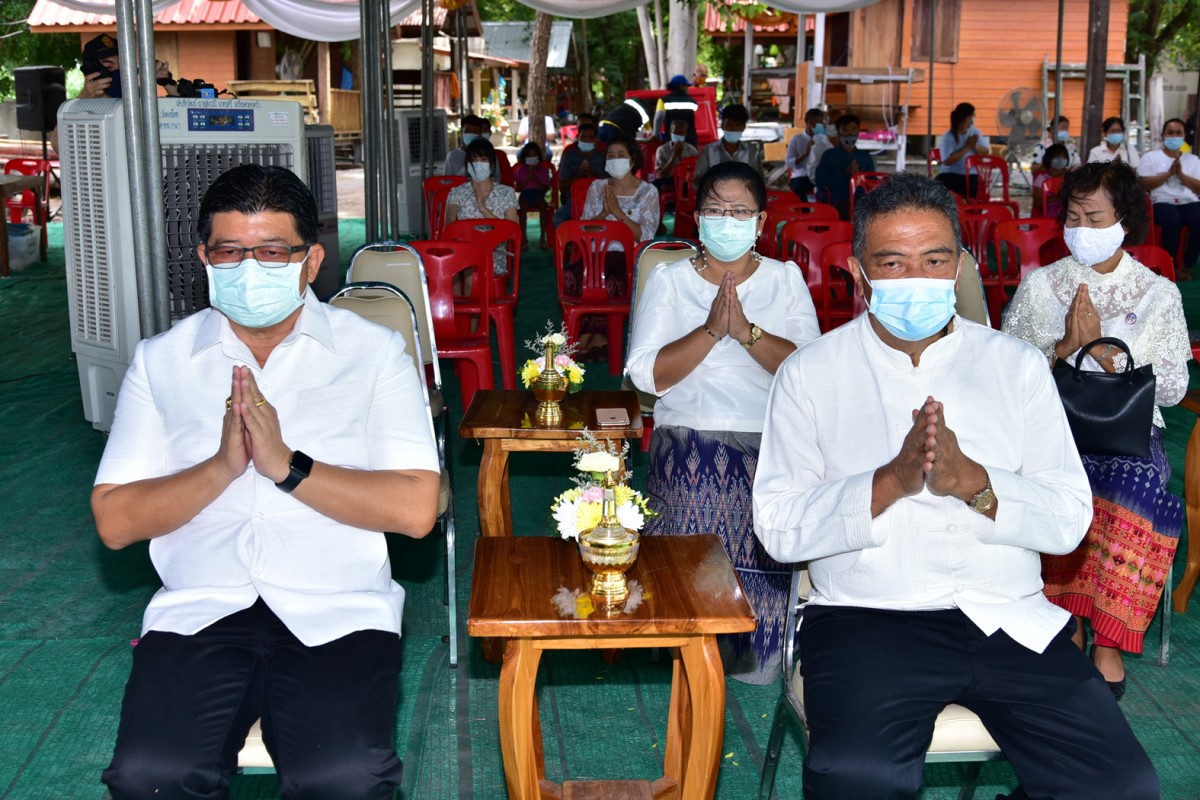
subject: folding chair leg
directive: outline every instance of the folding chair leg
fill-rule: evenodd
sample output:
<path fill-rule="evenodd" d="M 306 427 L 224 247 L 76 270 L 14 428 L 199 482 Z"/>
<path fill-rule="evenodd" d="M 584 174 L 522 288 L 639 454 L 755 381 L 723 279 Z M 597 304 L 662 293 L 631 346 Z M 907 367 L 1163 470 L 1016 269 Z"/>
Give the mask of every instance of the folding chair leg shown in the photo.
<path fill-rule="evenodd" d="M 453 510 L 453 491 L 443 519 L 443 524 L 446 540 L 446 556 L 448 627 L 449 665 L 451 669 L 456 668 L 458 663 L 457 642 L 457 608 L 456 587 L 455 524 Z"/>
<path fill-rule="evenodd" d="M 975 791 L 981 769 L 982 763 L 977 761 L 964 764 L 963 775 L 963 783 L 958 796 L 958 800 L 971 800 L 974 796 Z"/>
<path fill-rule="evenodd" d="M 1167 667 L 1169 660 L 1169 652 L 1172 610 L 1172 600 L 1173 563 L 1169 566 L 1165 582 L 1164 591 L 1160 603 L 1161 607 L 1160 650 L 1158 663 L 1160 667 Z"/>
<path fill-rule="evenodd" d="M 786 698 L 781 695 L 776 707 L 763 764 L 758 795 L 758 800 L 770 800 L 773 794 L 775 780 L 787 719 L 788 711 Z"/>

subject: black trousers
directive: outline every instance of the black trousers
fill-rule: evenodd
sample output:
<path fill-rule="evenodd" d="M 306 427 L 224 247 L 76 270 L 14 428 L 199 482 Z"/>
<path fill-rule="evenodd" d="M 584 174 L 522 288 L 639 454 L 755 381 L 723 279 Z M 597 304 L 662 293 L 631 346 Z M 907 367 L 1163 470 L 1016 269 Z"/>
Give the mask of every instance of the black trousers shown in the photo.
<path fill-rule="evenodd" d="M 260 598 L 252 607 L 225 618 L 192 636 L 150 631 L 137 645 L 123 703 L 113 762 L 101 777 L 115 800 L 227 799 L 229 779 L 250 726 L 261 716 L 265 743 L 276 766 L 283 798 L 321 800 L 392 800 L 403 769 L 393 745 L 401 644 L 396 634 L 373 630 L 359 631 L 315 648 L 302 645 Z"/>
<path fill-rule="evenodd" d="M 936 176 L 936 180 L 942 183 L 953 192 L 963 197 L 972 198 L 977 195 L 978 176 L 974 174 L 968 176 L 942 171 Z"/>
<path fill-rule="evenodd" d="M 799 633 L 804 677 L 804 700 L 810 726 L 809 754 L 804 766 L 804 796 L 807 800 L 916 798 L 936 716 L 946 704 L 955 702 L 977 713 L 1009 760 L 1023 787 L 1013 796 L 1062 800 L 1157 800 L 1160 795 L 1157 774 L 1098 671 L 1070 639 L 1075 622 L 1069 621 L 1041 655 L 1021 646 L 1000 630 L 987 637 L 959 610 L 908 612 L 808 605 Z"/>
<path fill-rule="evenodd" d="M 1200 202 L 1183 204 L 1159 203 L 1153 204 L 1155 224 L 1161 227 L 1161 246 L 1176 260 L 1183 229 L 1187 228 L 1188 234 L 1187 243 L 1182 263 L 1177 263 L 1177 270 L 1191 270 L 1200 254 Z"/>
<path fill-rule="evenodd" d="M 809 196 L 814 190 L 814 185 L 810 179 L 806 176 L 789 179 L 789 187 L 802 202 L 809 202 Z"/>

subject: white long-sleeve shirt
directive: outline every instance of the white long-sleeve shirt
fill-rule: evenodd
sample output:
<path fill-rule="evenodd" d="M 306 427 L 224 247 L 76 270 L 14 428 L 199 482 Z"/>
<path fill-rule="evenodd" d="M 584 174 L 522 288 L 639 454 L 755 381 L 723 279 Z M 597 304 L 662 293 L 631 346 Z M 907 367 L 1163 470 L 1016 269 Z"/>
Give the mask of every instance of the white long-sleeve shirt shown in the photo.
<path fill-rule="evenodd" d="M 1091 521 L 1091 491 L 1044 357 L 1033 346 L 956 316 L 952 332 L 926 349 L 915 368 L 906 354 L 885 345 L 863 315 L 795 352 L 781 365 L 771 390 L 753 494 L 756 534 L 772 557 L 785 563 L 807 561 L 814 588 L 812 603 L 898 610 L 960 609 L 988 636 L 1000 628 L 1020 644 L 1041 653 L 1069 616 L 1042 596 L 1040 552 L 1064 554 L 1076 548 Z M 986 468 L 999 503 L 995 521 L 970 509 L 961 499 L 933 495 L 927 488 L 895 503 L 875 518 L 870 517 L 874 470 L 893 460 L 912 425 L 912 412 L 930 395 L 944 404 L 946 422 L 964 454 Z"/>
<path fill-rule="evenodd" d="M 717 342 L 702 362 L 674 386 L 659 390 L 654 383 L 654 364 L 661 349 L 706 323 L 719 287 L 697 274 L 688 258 L 656 267 L 650 275 L 636 308 L 627 372 L 639 390 L 660 396 L 655 406 L 656 425 L 676 425 L 702 430 L 761 432 L 771 376 L 739 342 L 728 336 Z M 765 331 L 801 345 L 819 336 L 815 310 L 801 271 L 794 263 L 763 258 L 755 272 L 735 288 L 748 320 Z"/>

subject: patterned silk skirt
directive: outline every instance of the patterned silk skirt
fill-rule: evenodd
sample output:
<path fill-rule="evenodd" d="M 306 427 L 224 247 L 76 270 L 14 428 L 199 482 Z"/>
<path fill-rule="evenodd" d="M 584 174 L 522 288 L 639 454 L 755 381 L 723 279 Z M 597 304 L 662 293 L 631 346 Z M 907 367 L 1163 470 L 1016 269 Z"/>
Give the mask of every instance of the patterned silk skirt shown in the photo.
<path fill-rule="evenodd" d="M 723 431 L 700 431 L 678 426 L 656 426 L 652 435 L 647 482 L 648 502 L 661 516 L 649 520 L 644 531 L 647 535 L 666 534 L 674 535 L 715 534 L 721 538 L 759 621 L 755 632 L 718 636 L 718 644 L 727 674 L 745 683 L 766 684 L 779 677 L 783 627 L 791 569 L 769 558 L 753 532 L 751 493 L 761 438 L 761 434 Z"/>
<path fill-rule="evenodd" d="M 1042 555 L 1044 592 L 1053 603 L 1076 615 L 1087 617 L 1096 633 L 1116 642 L 1123 652 L 1141 653 L 1145 636 L 1168 579 L 1183 521 L 1183 501 L 1166 491 L 1171 469 L 1164 453 L 1162 429 L 1153 428 L 1149 459 L 1108 456 L 1081 456 L 1093 493 L 1094 518 L 1079 548 L 1066 556 Z"/>

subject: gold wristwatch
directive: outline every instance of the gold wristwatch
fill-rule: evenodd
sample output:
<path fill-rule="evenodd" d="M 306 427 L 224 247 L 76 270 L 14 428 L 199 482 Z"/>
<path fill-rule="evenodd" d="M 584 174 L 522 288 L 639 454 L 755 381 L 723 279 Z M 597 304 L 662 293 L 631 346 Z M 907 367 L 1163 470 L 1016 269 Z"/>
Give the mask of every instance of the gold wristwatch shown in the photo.
<path fill-rule="evenodd" d="M 984 488 L 974 495 L 972 499 L 967 503 L 972 510 L 978 513 L 986 515 L 996 507 L 998 501 L 991 484 L 989 475 Z"/>
<path fill-rule="evenodd" d="M 752 347 L 763 337 L 763 332 L 761 328 L 755 324 L 751 323 L 750 328 L 750 338 L 742 345 L 747 349 Z"/>

